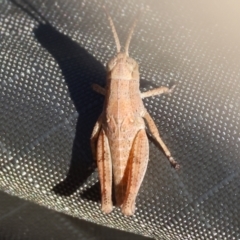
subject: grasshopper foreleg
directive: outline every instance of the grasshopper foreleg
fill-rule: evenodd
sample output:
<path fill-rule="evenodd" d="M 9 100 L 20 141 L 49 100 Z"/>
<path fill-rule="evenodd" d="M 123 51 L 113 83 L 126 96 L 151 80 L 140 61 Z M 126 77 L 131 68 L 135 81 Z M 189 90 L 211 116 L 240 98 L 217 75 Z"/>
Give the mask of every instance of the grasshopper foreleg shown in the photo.
<path fill-rule="evenodd" d="M 172 93 L 176 85 L 172 86 L 171 88 L 169 88 L 162 86 L 158 88 L 153 89 L 146 92 L 141 93 L 141 97 L 142 99 L 144 98 L 153 96 L 158 95 L 165 93 L 170 94 Z"/>
<path fill-rule="evenodd" d="M 106 92 L 105 88 L 104 88 L 97 84 L 92 84 L 92 86 L 93 90 L 105 96 Z"/>

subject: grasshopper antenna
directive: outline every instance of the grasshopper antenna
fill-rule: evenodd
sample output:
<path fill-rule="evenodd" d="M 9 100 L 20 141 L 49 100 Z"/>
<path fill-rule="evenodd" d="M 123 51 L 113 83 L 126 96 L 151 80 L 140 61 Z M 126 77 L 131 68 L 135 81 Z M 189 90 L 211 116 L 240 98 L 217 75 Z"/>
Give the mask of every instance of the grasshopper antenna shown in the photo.
<path fill-rule="evenodd" d="M 107 8 L 104 6 L 103 7 L 103 8 L 108 19 L 110 24 L 111 28 L 113 34 L 117 49 L 117 53 L 119 53 L 121 51 L 121 47 L 118 35 L 117 34 L 113 21 L 109 13 L 108 12 Z"/>
<path fill-rule="evenodd" d="M 132 36 L 137 23 L 139 21 L 140 17 L 142 14 L 142 10 L 140 10 L 136 16 L 134 21 L 129 31 L 125 46 L 125 52 L 127 55 L 128 57 L 129 55 L 129 47 Z"/>

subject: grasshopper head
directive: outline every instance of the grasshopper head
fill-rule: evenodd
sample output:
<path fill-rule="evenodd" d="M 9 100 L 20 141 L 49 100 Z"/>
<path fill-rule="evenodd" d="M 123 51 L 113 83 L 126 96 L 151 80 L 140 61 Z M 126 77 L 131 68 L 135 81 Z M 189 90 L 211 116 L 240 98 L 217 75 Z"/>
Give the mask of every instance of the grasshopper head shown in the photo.
<path fill-rule="evenodd" d="M 107 70 L 110 76 L 110 78 L 114 79 L 129 80 L 134 79 L 138 79 L 139 77 L 138 63 L 132 58 L 128 56 L 129 55 L 124 52 L 119 52 L 116 57 L 112 58 L 108 63 L 107 66 Z"/>

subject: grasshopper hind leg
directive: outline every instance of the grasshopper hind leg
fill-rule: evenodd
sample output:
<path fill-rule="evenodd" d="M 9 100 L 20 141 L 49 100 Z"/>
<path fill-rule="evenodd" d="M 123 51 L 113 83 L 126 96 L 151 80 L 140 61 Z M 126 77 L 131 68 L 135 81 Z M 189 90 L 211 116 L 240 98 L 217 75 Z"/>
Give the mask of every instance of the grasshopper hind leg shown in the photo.
<path fill-rule="evenodd" d="M 98 139 L 97 144 L 96 156 L 97 160 L 98 170 L 101 188 L 101 192 L 102 200 L 101 199 L 102 204 L 101 208 L 104 213 L 109 213 L 111 212 L 113 207 L 112 202 L 112 164 L 110 151 L 109 144 L 107 137 L 103 129 L 101 129 Z"/>
<path fill-rule="evenodd" d="M 175 169 L 179 169 L 180 167 L 180 166 L 175 160 L 172 156 L 171 153 L 163 141 L 160 136 L 157 128 L 152 118 L 148 112 L 146 111 L 144 116 L 143 116 L 146 121 L 147 121 L 149 128 L 150 131 L 153 136 L 160 145 L 162 148 L 166 156 L 167 156 L 170 163 Z"/>
<path fill-rule="evenodd" d="M 129 169 L 128 182 L 126 194 L 124 200 L 122 207 L 122 211 L 124 215 L 129 216 L 134 214 L 135 210 L 135 201 L 144 176 L 146 171 L 149 158 L 149 148 L 148 139 L 146 133 L 144 129 L 141 129 L 137 134 L 134 140 L 130 154 L 129 161 L 129 165 L 130 165 Z"/>

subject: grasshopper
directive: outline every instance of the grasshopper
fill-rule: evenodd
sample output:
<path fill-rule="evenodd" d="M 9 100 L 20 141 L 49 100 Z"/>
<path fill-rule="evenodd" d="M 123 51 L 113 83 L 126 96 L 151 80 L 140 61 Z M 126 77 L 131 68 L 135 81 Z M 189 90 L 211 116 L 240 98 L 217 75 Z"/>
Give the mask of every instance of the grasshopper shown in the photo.
<path fill-rule="evenodd" d="M 105 100 L 103 110 L 94 127 L 91 138 L 91 144 L 93 155 L 97 162 L 99 176 L 101 188 L 101 208 L 104 213 L 109 213 L 113 210 L 112 195 L 112 180 L 113 182 L 116 202 L 116 206 L 120 207 L 123 214 L 127 216 L 133 215 L 135 211 L 135 203 L 138 192 L 147 168 L 149 157 L 149 145 L 145 127 L 145 119 L 151 133 L 155 139 L 160 145 L 174 168 L 178 169 L 179 166 L 164 143 L 160 136 L 156 125 L 144 106 L 142 99 L 164 93 L 171 93 L 174 88 L 161 87 L 141 93 L 139 89 L 139 69 L 138 64 L 133 58 L 129 57 L 128 51 L 133 32 L 137 21 L 137 17 L 129 31 L 124 50 L 122 50 L 118 36 L 112 19 L 106 10 L 106 12 L 116 44 L 117 54 L 107 63 L 107 83 L 105 88 L 93 83 L 93 89 L 97 92 L 105 96 Z"/>

